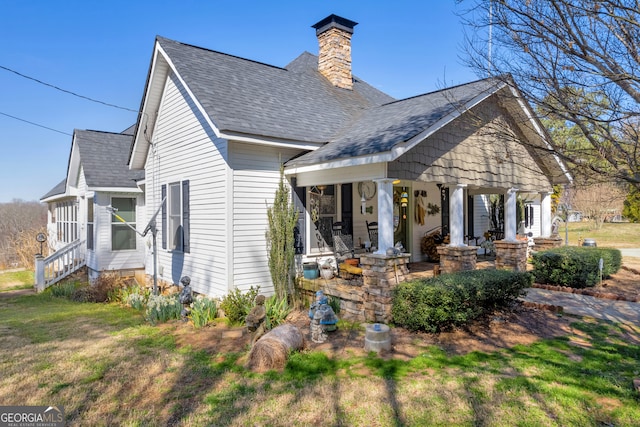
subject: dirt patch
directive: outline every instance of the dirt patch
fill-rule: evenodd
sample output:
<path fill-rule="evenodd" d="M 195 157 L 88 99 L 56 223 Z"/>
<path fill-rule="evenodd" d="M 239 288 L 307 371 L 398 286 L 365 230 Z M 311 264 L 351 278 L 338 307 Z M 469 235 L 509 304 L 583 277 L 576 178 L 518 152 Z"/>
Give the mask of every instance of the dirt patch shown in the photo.
<path fill-rule="evenodd" d="M 429 346 L 438 346 L 450 355 L 463 355 L 474 351 L 491 352 L 519 345 L 528 345 L 542 339 L 580 334 L 569 325 L 577 319 L 549 311 L 528 307 L 518 303 L 510 310 L 495 313 L 464 328 L 438 334 L 432 334 L 413 332 L 397 327 L 391 329 L 391 351 L 381 353 L 383 357 L 407 360 L 424 353 Z M 196 330 L 191 324 L 175 322 L 164 326 L 174 333 L 178 346 L 189 346 L 197 350 L 203 350 L 211 354 L 248 351 L 252 336 L 244 327 L 230 327 L 224 322 L 219 322 L 215 325 Z M 365 332 L 364 325 L 354 325 L 350 327 L 342 327 L 330 334 L 327 342 L 319 344 L 311 341 L 309 327 L 310 321 L 306 311 L 295 311 L 289 315 L 287 321 L 300 328 L 305 338 L 305 349 L 324 351 L 331 357 L 345 357 L 365 354 L 364 348 Z M 640 266 L 626 266 L 593 289 L 610 293 L 617 293 L 626 297 L 637 297 L 640 286 Z M 634 331 L 626 339 L 637 336 Z"/>
<path fill-rule="evenodd" d="M 521 344 L 528 345 L 541 339 L 567 335 L 573 333 L 570 323 L 575 320 L 542 310 L 531 309 L 517 304 L 512 310 L 497 313 L 480 321 L 475 322 L 467 327 L 438 334 L 431 334 L 409 331 L 403 328 L 395 327 L 391 329 L 391 339 L 392 349 L 381 353 L 381 357 L 408 360 L 422 354 L 431 346 L 438 346 L 451 355 L 461 355 L 474 351 L 491 352 Z M 241 327 L 229 327 L 223 322 L 197 330 L 189 324 L 176 322 L 162 326 L 175 335 L 178 347 L 189 346 L 195 350 L 203 350 L 211 354 L 248 351 L 251 340 L 251 334 Z M 305 338 L 305 349 L 323 351 L 331 357 L 361 356 L 366 354 L 364 348 L 365 330 L 363 325 L 346 326 L 330 333 L 326 343 L 314 343 L 310 338 L 309 319 L 305 311 L 295 311 L 288 317 L 287 321 L 300 328 Z"/>

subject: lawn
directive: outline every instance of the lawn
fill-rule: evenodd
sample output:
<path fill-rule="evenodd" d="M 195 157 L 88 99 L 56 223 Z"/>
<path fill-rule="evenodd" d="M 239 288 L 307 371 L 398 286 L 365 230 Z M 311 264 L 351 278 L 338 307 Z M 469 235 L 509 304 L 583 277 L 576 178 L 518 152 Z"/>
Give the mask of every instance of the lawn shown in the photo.
<path fill-rule="evenodd" d="M 212 352 L 190 344 L 181 331 L 190 326 L 180 323 L 151 327 L 137 311 L 114 304 L 77 303 L 43 294 L 0 300 L 0 402 L 4 405 L 63 405 L 69 425 L 179 425 L 183 426 L 220 425 L 267 425 L 432 426 L 510 426 L 514 425 L 583 426 L 637 426 L 640 415 L 638 396 L 631 384 L 640 374 L 640 328 L 575 320 L 568 335 L 488 353 L 476 352 L 455 356 L 434 345 L 425 345 L 419 356 L 401 359 L 381 358 L 374 355 L 312 351 L 293 354 L 284 372 L 253 373 L 242 367 L 247 347 Z"/>
<path fill-rule="evenodd" d="M 640 224 L 626 223 L 604 223 L 600 230 L 595 230 L 592 222 L 574 222 L 568 224 L 568 231 L 569 245 L 577 246 L 580 239 L 590 238 L 596 240 L 598 246 L 606 247 L 627 248 L 640 248 Z M 565 237 L 565 225 L 561 224 L 559 230 L 559 235 L 564 241 Z"/>
<path fill-rule="evenodd" d="M 18 271 L 12 271 L 4 272 L 0 273 L 0 292 L 13 290 L 33 288 L 34 284 L 34 275 L 33 271 L 23 270 Z"/>

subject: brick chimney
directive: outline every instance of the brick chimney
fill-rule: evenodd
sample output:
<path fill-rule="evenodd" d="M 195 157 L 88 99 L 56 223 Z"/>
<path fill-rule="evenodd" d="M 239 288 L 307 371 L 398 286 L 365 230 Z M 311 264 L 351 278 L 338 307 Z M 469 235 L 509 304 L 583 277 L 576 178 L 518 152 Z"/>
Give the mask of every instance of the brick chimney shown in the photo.
<path fill-rule="evenodd" d="M 319 44 L 319 51 L 318 70 L 323 75 L 335 86 L 340 88 L 349 89 L 353 89 L 353 83 L 351 63 L 351 39 L 354 27 L 357 23 L 333 14 L 314 25 Z"/>

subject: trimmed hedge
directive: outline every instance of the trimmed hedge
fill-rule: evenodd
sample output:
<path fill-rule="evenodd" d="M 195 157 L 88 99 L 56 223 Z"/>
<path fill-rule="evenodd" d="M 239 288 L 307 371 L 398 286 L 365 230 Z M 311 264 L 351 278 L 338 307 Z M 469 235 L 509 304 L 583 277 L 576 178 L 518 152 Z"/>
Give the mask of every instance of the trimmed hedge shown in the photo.
<path fill-rule="evenodd" d="M 622 258 L 621 253 L 618 249 L 589 247 L 566 247 L 554 248 L 533 254 L 532 261 L 534 268 L 533 275 L 537 283 L 545 283 L 576 288 L 594 287 L 600 280 L 599 259 L 603 258 L 603 277 L 607 278 L 612 274 L 618 272 L 621 267 Z"/>
<path fill-rule="evenodd" d="M 433 278 L 401 283 L 395 288 L 393 296 L 392 315 L 394 323 L 413 331 L 419 330 L 434 333 L 467 323 L 500 307 L 507 306 L 522 294 L 522 290 L 532 285 L 533 279 L 529 273 L 500 270 L 475 270 L 441 275 Z"/>

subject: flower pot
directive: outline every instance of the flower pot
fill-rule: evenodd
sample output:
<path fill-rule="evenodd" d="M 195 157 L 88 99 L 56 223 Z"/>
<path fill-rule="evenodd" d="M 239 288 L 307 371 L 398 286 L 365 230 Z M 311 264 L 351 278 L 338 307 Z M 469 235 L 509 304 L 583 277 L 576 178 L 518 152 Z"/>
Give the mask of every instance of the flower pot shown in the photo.
<path fill-rule="evenodd" d="M 332 279 L 334 277 L 334 273 L 332 268 L 321 268 L 320 271 L 320 275 L 321 275 L 323 279 L 328 280 Z"/>
<path fill-rule="evenodd" d="M 319 274 L 318 271 L 318 264 L 315 262 L 306 262 L 304 263 L 303 264 L 303 272 L 304 278 L 308 280 L 312 280 L 317 279 Z"/>

